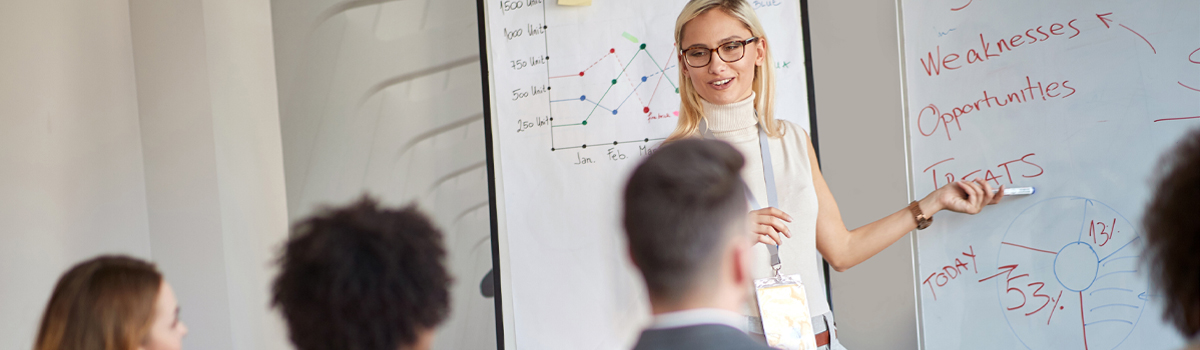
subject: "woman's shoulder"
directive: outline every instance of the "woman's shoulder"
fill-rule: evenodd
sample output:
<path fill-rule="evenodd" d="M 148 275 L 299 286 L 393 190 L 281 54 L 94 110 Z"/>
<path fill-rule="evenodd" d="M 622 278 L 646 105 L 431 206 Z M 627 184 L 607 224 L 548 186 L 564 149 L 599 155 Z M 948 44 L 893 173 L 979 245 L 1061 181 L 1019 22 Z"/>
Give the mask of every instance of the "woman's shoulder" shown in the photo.
<path fill-rule="evenodd" d="M 803 146 L 807 147 L 809 137 L 807 131 L 796 123 L 789 120 L 777 119 L 780 128 L 781 136 L 784 141 L 789 143 L 794 142 L 798 142 Z"/>

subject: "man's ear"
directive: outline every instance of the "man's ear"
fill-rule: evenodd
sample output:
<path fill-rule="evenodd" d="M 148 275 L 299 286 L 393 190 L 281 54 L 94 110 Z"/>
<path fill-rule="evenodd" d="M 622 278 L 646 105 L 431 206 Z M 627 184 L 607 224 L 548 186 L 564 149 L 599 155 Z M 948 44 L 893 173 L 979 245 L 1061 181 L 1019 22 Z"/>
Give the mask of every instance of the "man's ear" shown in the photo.
<path fill-rule="evenodd" d="M 744 243 L 742 235 L 737 235 L 730 244 L 733 246 L 729 248 L 731 274 L 733 281 L 740 285 L 744 285 L 752 283 L 749 269 L 751 245 Z"/>

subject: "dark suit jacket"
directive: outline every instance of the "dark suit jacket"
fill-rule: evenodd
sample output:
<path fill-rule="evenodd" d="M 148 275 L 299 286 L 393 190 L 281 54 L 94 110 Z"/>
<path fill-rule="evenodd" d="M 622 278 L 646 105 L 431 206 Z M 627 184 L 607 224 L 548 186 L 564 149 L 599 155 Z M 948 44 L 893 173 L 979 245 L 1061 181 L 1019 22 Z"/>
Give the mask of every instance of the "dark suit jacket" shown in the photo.
<path fill-rule="evenodd" d="M 646 330 L 640 336 L 633 350 L 768 350 L 772 349 L 754 340 L 738 329 L 724 325 L 705 324 L 701 325 L 664 329 Z"/>

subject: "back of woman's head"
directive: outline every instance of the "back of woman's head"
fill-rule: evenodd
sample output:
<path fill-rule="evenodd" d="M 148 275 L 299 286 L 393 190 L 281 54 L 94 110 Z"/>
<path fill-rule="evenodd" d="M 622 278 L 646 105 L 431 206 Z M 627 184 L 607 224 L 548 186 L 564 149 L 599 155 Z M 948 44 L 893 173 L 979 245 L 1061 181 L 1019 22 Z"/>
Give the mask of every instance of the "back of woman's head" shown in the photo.
<path fill-rule="evenodd" d="M 33 350 L 135 350 L 147 336 L 153 318 L 155 302 L 162 282 L 162 276 L 152 264 L 138 259 L 122 256 L 101 256 L 78 264 L 65 273 L 57 283 L 43 316 Z"/>

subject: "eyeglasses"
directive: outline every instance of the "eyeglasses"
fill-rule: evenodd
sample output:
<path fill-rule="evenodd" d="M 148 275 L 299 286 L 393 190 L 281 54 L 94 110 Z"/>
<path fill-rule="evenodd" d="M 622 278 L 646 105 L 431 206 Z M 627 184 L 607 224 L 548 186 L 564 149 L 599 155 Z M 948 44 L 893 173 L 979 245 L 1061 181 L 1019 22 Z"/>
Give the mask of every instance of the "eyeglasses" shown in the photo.
<path fill-rule="evenodd" d="M 716 48 L 698 47 L 689 48 L 681 51 L 684 60 L 690 67 L 697 68 L 702 68 L 710 64 L 713 52 L 716 52 L 720 59 L 728 63 L 736 62 L 743 58 L 745 53 L 745 46 L 758 40 L 757 36 L 744 40 L 737 40 L 724 43 L 720 45 Z"/>

